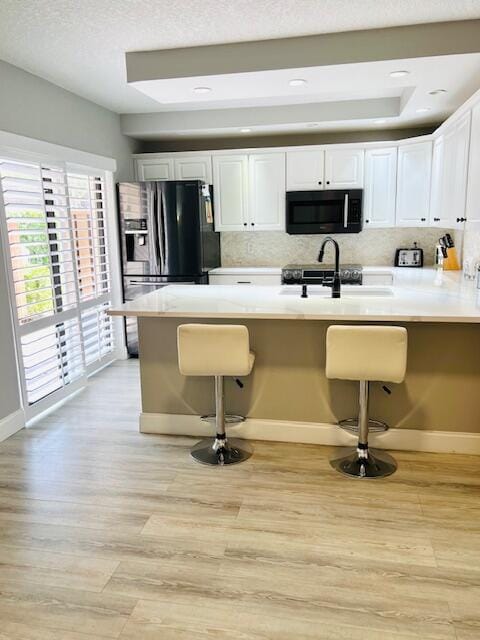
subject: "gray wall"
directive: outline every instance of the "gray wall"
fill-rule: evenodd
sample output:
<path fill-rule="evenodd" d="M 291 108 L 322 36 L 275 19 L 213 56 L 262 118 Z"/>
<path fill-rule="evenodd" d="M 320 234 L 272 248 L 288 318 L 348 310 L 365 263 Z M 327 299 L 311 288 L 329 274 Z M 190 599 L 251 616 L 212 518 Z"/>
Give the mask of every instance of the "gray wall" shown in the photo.
<path fill-rule="evenodd" d="M 2 245 L 0 242 L 0 420 L 17 410 L 20 406 L 20 400 L 18 387 L 14 346 L 14 339 L 11 327 L 11 322 L 9 301 L 8 294 L 8 285 L 4 265 L 5 265 Z"/>
<path fill-rule="evenodd" d="M 0 130 L 9 132 L 97 154 L 115 158 L 118 165 L 117 180 L 133 179 L 133 168 L 130 154 L 138 150 L 135 141 L 121 134 L 119 116 L 114 113 L 29 73 L 4 62 L 0 61 Z M 0 249 L 0 420 L 21 407 L 17 383 L 15 354 L 4 259 Z"/>
<path fill-rule="evenodd" d="M 213 150 L 224 149 L 234 149 L 256 147 L 267 147 L 348 143 L 397 140 L 430 134 L 437 128 L 439 123 L 434 125 L 414 128 L 354 131 L 306 133 L 274 135 L 231 137 L 207 137 L 195 139 L 159 140 L 139 141 L 139 153 Z"/>
<path fill-rule="evenodd" d="M 115 158 L 118 165 L 117 180 L 125 180 L 133 178 L 132 162 L 129 155 L 137 150 L 137 142 L 123 135 L 120 129 L 120 116 L 38 77 L 0 60 L 0 85 L 1 89 L 0 108 L 0 130 L 9 132 L 97 154 Z"/>

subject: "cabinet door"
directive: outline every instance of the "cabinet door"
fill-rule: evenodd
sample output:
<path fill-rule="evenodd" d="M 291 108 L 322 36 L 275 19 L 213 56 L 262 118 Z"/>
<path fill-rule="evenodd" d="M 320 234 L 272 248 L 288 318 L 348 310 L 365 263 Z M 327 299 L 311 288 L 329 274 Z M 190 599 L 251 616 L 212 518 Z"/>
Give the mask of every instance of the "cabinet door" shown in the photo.
<path fill-rule="evenodd" d="M 225 155 L 213 156 L 214 211 L 215 215 L 215 231 L 233 231 L 246 230 L 248 226 L 248 157 L 245 153 L 236 155 Z"/>
<path fill-rule="evenodd" d="M 249 227 L 253 230 L 285 230 L 285 153 L 266 153 L 264 154 L 253 154 L 249 156 Z"/>
<path fill-rule="evenodd" d="M 363 188 L 364 184 L 364 153 L 363 149 L 339 149 L 329 150 L 327 149 L 325 153 L 325 189 L 338 189 Z"/>
<path fill-rule="evenodd" d="M 174 180 L 174 163 L 173 158 L 158 158 L 160 159 L 144 160 L 140 159 L 136 161 L 137 165 L 137 176 L 139 181 L 160 180 Z"/>
<path fill-rule="evenodd" d="M 446 195 L 445 190 L 445 140 L 443 135 L 436 139 L 433 145 L 432 170 L 429 221 L 430 226 L 445 227 L 449 226 L 448 212 L 449 207 L 445 200 Z M 450 149 L 450 143 L 446 146 Z"/>
<path fill-rule="evenodd" d="M 205 155 L 207 156 L 183 156 L 175 157 L 174 162 L 174 172 L 176 180 L 202 180 L 208 184 L 212 184 L 212 171 L 211 156 Z"/>
<path fill-rule="evenodd" d="M 287 151 L 286 155 L 287 173 L 287 191 L 315 190 L 324 188 L 324 150 L 313 149 L 312 150 L 294 151 Z"/>
<path fill-rule="evenodd" d="M 428 226 L 430 191 L 432 152 L 432 142 L 422 142 L 413 144 L 401 145 L 398 151 L 397 192 L 396 221 L 397 226 Z"/>
<path fill-rule="evenodd" d="M 472 109 L 471 116 L 471 128 L 468 173 L 468 182 L 466 204 L 466 229 L 480 230 L 480 103 Z"/>
<path fill-rule="evenodd" d="M 396 178 L 397 168 L 397 150 L 395 146 L 390 148 L 370 149 L 365 153 L 365 180 L 364 203 L 364 220 L 365 228 L 394 227 L 395 223 Z"/>
<path fill-rule="evenodd" d="M 455 163 L 454 172 L 453 205 L 451 214 L 452 226 L 457 229 L 463 229 L 466 218 L 466 196 L 468 172 L 469 151 L 470 137 L 470 111 L 457 122 L 455 130 Z M 448 175 L 446 177 L 448 183 Z"/>

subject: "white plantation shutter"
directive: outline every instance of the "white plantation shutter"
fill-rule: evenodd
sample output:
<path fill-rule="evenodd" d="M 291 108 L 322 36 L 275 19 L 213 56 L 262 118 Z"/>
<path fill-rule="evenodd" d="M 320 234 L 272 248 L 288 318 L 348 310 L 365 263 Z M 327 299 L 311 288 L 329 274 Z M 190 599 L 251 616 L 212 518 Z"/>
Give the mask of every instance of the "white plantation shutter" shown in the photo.
<path fill-rule="evenodd" d="M 30 405 L 53 400 L 70 385 L 85 379 L 85 375 L 112 357 L 114 347 L 112 322 L 106 311 L 110 303 L 110 283 L 105 220 L 105 185 L 102 177 L 78 172 L 68 172 L 65 165 L 5 160 L 0 159 L 1 190 L 6 222 L 6 237 L 10 255 L 12 292 L 14 297 L 20 355 L 23 363 L 22 378 L 26 404 Z"/>

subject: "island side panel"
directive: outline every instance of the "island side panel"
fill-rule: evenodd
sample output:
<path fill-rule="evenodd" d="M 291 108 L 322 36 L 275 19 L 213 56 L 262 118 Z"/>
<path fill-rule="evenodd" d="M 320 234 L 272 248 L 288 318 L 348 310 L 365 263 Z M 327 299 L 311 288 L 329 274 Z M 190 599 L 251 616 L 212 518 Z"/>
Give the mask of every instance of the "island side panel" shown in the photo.
<path fill-rule="evenodd" d="M 331 322 L 292 320 L 242 320 L 237 323 L 248 326 L 252 348 L 255 352 L 256 360 L 252 375 L 242 378 L 245 387 L 241 390 L 232 379 L 226 379 L 226 406 L 228 412 L 241 414 L 251 418 L 299 422 L 332 423 L 355 414 L 357 410 L 358 386 L 356 382 L 329 380 L 325 377 L 325 333 Z M 387 395 L 378 383 L 371 386 L 371 416 L 384 421 L 396 428 L 480 433 L 480 329 L 478 325 L 407 323 L 409 338 L 407 377 L 404 383 L 389 385 L 392 395 Z M 207 322 L 203 320 L 168 318 L 139 318 L 140 360 L 142 395 L 142 412 L 152 414 L 200 415 L 214 412 L 213 379 L 206 377 L 184 377 L 178 372 L 176 337 L 177 326 L 186 322 Z M 206 321 L 213 324 L 235 324 L 234 319 Z"/>

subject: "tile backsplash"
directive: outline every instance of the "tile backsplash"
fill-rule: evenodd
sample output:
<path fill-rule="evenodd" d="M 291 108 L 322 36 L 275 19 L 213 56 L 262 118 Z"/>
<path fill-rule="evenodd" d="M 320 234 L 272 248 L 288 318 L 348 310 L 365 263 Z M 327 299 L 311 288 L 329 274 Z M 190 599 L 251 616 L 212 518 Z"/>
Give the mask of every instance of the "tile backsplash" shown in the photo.
<path fill-rule="evenodd" d="M 465 271 L 472 275 L 476 264 L 480 262 L 480 231 L 475 231 L 468 229 L 463 234 L 463 266 Z"/>
<path fill-rule="evenodd" d="M 282 231 L 266 232 L 225 232 L 221 234 L 221 248 L 222 266 L 282 266 L 289 263 L 305 263 L 316 262 L 320 245 L 325 236 L 321 235 L 290 235 Z M 393 265 L 396 248 L 412 246 L 415 241 L 424 251 L 424 261 L 426 265 L 432 265 L 434 260 L 434 250 L 439 237 L 449 230 L 436 228 L 390 228 L 388 229 L 367 229 L 358 234 L 338 234 L 332 236 L 340 243 L 342 263 L 359 263 L 363 265 L 382 266 Z M 333 251 L 330 255 L 333 262 Z"/>

